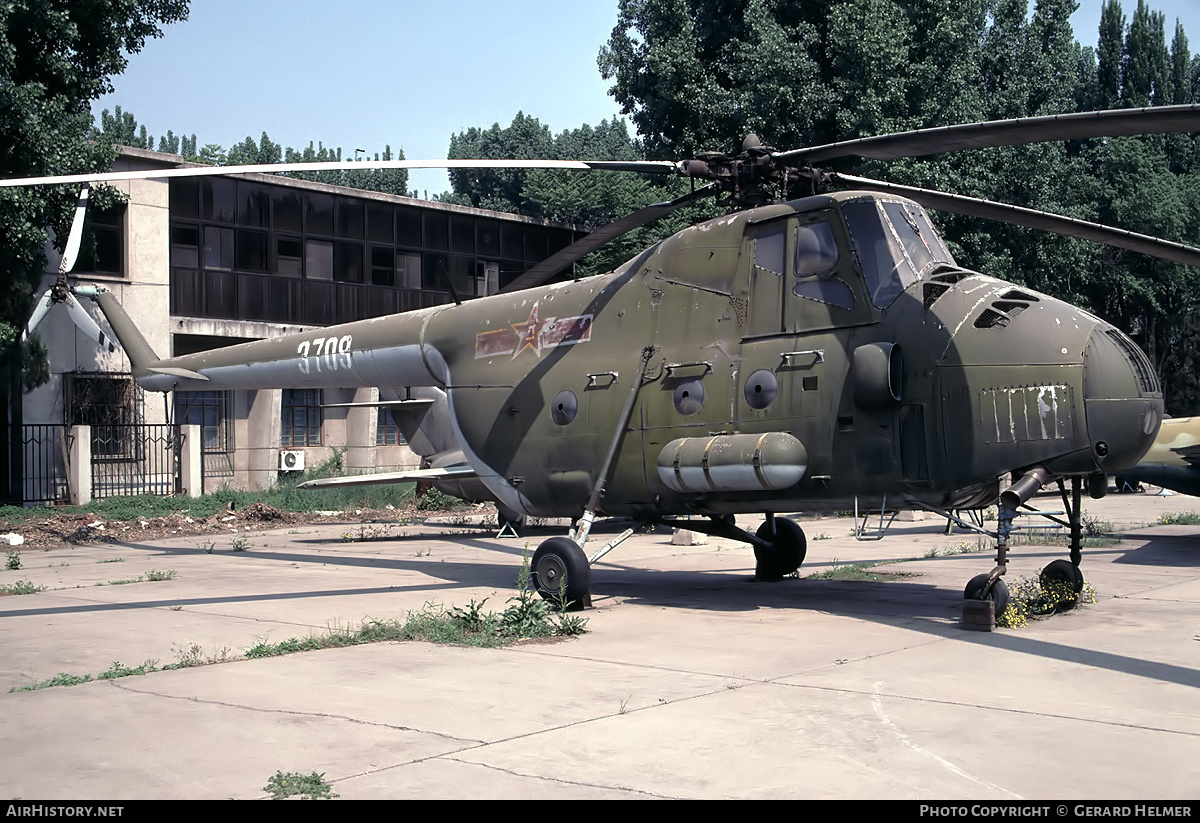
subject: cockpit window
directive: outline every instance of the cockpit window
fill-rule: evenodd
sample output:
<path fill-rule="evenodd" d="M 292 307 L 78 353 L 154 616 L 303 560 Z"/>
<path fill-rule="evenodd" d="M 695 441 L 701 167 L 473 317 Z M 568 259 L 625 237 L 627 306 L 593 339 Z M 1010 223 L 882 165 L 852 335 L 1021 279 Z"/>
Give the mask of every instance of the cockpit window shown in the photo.
<path fill-rule="evenodd" d="M 793 295 L 849 310 L 854 308 L 854 294 L 848 284 L 835 276 L 839 257 L 839 249 L 831 225 L 826 221 L 820 221 L 798 225 L 795 234 L 795 255 L 794 275 L 797 280 L 793 287 Z"/>
<path fill-rule="evenodd" d="M 923 277 L 935 263 L 953 263 L 952 257 L 931 225 L 925 212 L 914 205 L 896 202 L 883 202 L 884 210 L 919 276 Z"/>
<path fill-rule="evenodd" d="M 936 264 L 945 263 L 953 264 L 953 260 L 923 211 L 917 206 L 889 201 L 864 200 L 844 204 L 843 209 L 860 262 L 872 302 L 877 308 L 884 309 L 908 286 L 920 279 Z"/>

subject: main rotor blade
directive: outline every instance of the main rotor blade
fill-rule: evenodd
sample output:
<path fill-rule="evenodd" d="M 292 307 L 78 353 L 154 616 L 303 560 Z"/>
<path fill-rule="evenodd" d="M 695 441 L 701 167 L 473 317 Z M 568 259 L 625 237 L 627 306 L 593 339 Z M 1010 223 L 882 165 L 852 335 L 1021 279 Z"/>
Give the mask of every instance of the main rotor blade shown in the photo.
<path fill-rule="evenodd" d="M 648 206 L 601 227 L 535 265 L 504 286 L 499 292 L 505 293 L 538 286 L 548 282 L 556 275 L 591 252 L 635 229 L 666 216 L 681 207 L 716 193 L 720 187 L 716 184 L 710 184 L 673 200 Z"/>
<path fill-rule="evenodd" d="M 1043 211 L 1029 209 L 1002 203 L 837 173 L 832 175 L 838 180 L 860 188 L 898 194 L 913 200 L 928 208 L 1003 222 L 1105 244 L 1200 268 L 1200 249 L 1166 240 L 1104 225 Z"/>
<path fill-rule="evenodd" d="M 376 160 L 284 163 L 225 166 L 193 166 L 162 169 L 93 173 L 0 180 L 0 188 L 67 183 L 96 183 L 143 179 L 163 179 L 220 175 L 260 173 L 339 171 L 358 169 L 407 169 L 430 168 L 463 169 L 532 169 L 610 171 L 667 174 L 676 173 L 679 169 L 678 164 L 667 161 L 608 161 L 536 160 L 436 159 L 432 160 Z"/>
<path fill-rule="evenodd" d="M 844 157 L 859 157 L 887 160 L 963 150 L 1032 143 L 1146 134 L 1200 131 L 1200 104 L 1084 112 L 946 126 L 865 138 L 777 153 L 772 158 L 787 164 L 816 163 Z"/>

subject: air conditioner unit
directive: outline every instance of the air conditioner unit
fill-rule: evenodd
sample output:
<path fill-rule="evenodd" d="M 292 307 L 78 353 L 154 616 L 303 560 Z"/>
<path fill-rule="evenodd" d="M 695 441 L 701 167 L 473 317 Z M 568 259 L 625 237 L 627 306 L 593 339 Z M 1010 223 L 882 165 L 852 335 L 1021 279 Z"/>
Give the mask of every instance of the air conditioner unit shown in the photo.
<path fill-rule="evenodd" d="M 279 469 L 282 471 L 303 471 L 305 467 L 305 451 L 281 451 L 279 455 Z"/>

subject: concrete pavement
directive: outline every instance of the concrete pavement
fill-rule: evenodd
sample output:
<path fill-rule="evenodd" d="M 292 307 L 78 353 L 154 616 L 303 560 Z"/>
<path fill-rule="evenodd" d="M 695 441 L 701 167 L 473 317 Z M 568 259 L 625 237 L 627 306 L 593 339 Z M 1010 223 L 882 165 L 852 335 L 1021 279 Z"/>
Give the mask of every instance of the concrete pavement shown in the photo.
<path fill-rule="evenodd" d="M 898 522 L 881 542 L 855 541 L 847 517 L 803 521 L 810 548 L 801 579 L 755 584 L 750 548 L 719 538 L 697 547 L 671 546 L 669 534 L 645 534 L 623 544 L 594 567 L 588 635 L 558 643 L 530 642 L 495 650 L 396 642 L 225 663 L 0 696 L 0 796 L 31 799 L 260 797 L 275 771 L 322 772 L 342 798 L 665 798 L 1194 799 L 1200 789 L 1200 526 L 1129 529 L 1121 543 L 1085 552 L 1084 571 L 1098 592 L 1098 603 L 1018 629 L 981 634 L 959 628 L 962 586 L 992 565 L 990 548 L 976 553 L 974 536 L 941 534 L 941 521 Z M 113 664 L 168 663 L 187 656 L 236 658 L 258 641 L 276 642 L 370 619 L 397 618 L 428 603 L 460 606 L 484 598 L 498 611 L 512 594 L 521 556 L 554 530 L 511 541 L 448 522 L 421 526 L 310 526 L 249 534 L 246 551 L 233 551 L 229 539 L 177 538 L 150 544 L 67 547 L 22 553 L 22 570 L 1 572 L 0 584 L 25 579 L 48 588 L 35 595 L 0 597 L 0 688 L 18 688 L 62 673 L 96 675 Z M 1200 508 L 1196 498 L 1112 495 L 1086 504 L 1090 515 L 1124 529 L 1151 524 L 1163 512 Z M 839 581 L 803 577 L 848 563 L 891 560 L 885 581 Z M 1017 546 L 1008 579 L 1035 575 L 1062 547 Z M 152 570 L 176 572 L 170 580 L 124 583 Z"/>

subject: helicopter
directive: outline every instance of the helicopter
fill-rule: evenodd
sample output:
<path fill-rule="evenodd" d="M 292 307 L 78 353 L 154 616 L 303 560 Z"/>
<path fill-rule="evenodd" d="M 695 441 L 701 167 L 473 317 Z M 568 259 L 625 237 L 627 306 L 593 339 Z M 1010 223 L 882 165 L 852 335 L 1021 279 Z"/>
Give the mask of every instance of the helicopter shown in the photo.
<path fill-rule="evenodd" d="M 1194 417 L 1164 418 L 1157 435 L 1143 459 L 1135 466 L 1121 473 L 1117 478 L 1118 490 L 1141 491 L 1140 484 L 1144 481 L 1168 490 L 1193 496 L 1200 495 L 1200 418 Z"/>
<path fill-rule="evenodd" d="M 1058 115 L 948 126 L 778 152 L 750 135 L 737 154 L 709 153 L 684 161 L 380 161 L 378 167 L 490 167 L 628 171 L 682 176 L 705 185 L 605 226 L 523 274 L 498 295 L 169 358 L 158 357 L 112 294 L 97 286 L 65 286 L 65 274 L 39 304 L 29 329 L 56 301 L 95 300 L 129 359 L 137 384 L 154 391 L 254 388 L 386 387 L 431 409 L 425 419 L 450 432 L 459 457 L 426 470 L 431 481 L 476 483 L 513 515 L 572 518 L 570 532 L 541 542 L 531 560 L 531 577 L 544 598 L 590 606 L 590 566 L 639 529 L 686 520 L 687 528 L 752 545 L 757 579 L 776 580 L 795 573 L 807 554 L 805 532 L 784 512 L 847 510 L 856 499 L 943 513 L 998 503 L 995 567 L 966 583 L 965 601 L 989 601 L 999 615 L 1008 599 L 1004 576 L 1013 518 L 1043 486 L 1058 484 L 1071 533 L 1070 560 L 1053 560 L 1041 576 L 1082 590 L 1081 493 L 1102 497 L 1108 476 L 1136 465 L 1149 448 L 1163 419 L 1163 395 L 1148 357 L 1118 328 L 1057 298 L 965 268 L 956 262 L 925 211 L 931 208 L 1029 226 L 1200 266 L 1200 249 L 1062 216 L 825 170 L 814 165 L 849 157 L 888 159 L 1033 142 L 1200 130 L 1200 105 Z M 675 233 L 608 274 L 552 283 L 555 274 L 604 242 L 706 195 L 722 197 L 732 212 Z M 0 181 L 1 186 L 337 168 L 349 164 L 277 164 L 101 173 Z M 596 516 L 627 517 L 633 524 L 588 556 L 584 551 Z M 398 481 L 398 474 L 319 480 L 313 486 Z M 743 514 L 763 514 L 764 522 L 753 533 L 735 524 Z M 1014 481 L 1001 495 L 1000 477 Z"/>

